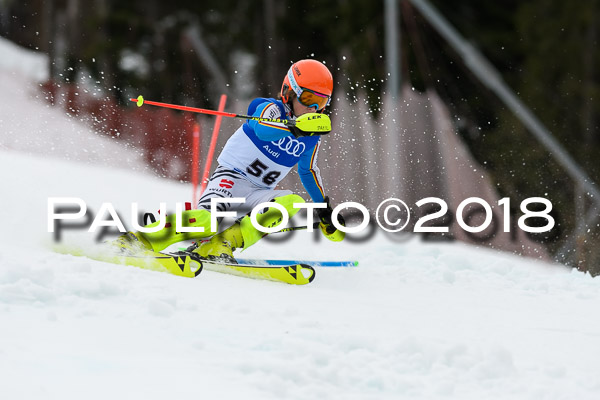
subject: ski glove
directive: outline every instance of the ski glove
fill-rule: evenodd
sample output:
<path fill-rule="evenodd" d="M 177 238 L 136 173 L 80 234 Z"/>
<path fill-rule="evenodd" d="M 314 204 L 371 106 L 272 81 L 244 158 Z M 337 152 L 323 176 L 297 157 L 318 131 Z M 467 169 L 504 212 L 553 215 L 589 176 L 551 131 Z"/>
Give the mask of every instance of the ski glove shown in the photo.
<path fill-rule="evenodd" d="M 288 128 L 296 138 L 301 137 L 328 134 L 331 130 L 331 123 L 330 119 L 327 115 L 319 113 L 306 113 L 299 117 L 295 120 L 289 121 L 286 125 Z"/>
<path fill-rule="evenodd" d="M 325 208 L 321 208 L 317 209 L 317 214 L 320 220 L 320 227 L 322 231 L 326 238 L 333 241 L 341 241 L 345 238 L 345 233 L 337 229 L 333 224 L 332 220 L 332 216 L 333 210 L 331 206 L 329 197 L 325 197 L 324 201 L 328 206 Z M 337 220 L 341 226 L 345 226 L 345 221 L 342 215 L 338 213 Z"/>
<path fill-rule="evenodd" d="M 287 126 L 295 138 L 303 137 L 308 136 L 312 136 L 316 134 L 313 132 L 306 132 L 301 130 L 297 127 L 295 125 L 291 125 L 291 124 Z"/>

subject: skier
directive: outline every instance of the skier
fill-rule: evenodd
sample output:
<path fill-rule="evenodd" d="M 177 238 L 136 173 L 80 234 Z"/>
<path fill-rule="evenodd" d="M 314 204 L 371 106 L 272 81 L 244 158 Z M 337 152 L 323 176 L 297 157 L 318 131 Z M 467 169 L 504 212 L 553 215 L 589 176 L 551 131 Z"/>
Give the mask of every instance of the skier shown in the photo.
<path fill-rule="evenodd" d="M 206 238 L 213 235 L 210 239 L 202 242 L 193 249 L 202 257 L 234 262 L 233 251 L 238 248 L 246 249 L 266 235 L 253 226 L 249 215 L 245 215 L 224 231 L 215 235 L 210 229 L 211 199 L 222 199 L 218 204 L 218 211 L 238 211 L 246 213 L 261 203 L 274 202 L 286 209 L 290 218 L 300 210 L 293 207 L 293 203 L 303 203 L 304 199 L 288 190 L 276 190 L 276 186 L 296 164 L 302 183 L 314 203 L 326 203 L 326 207 L 317 209 L 321 230 L 328 239 L 335 241 L 343 240 L 344 232 L 337 230 L 331 221 L 332 209 L 329 198 L 325 196 L 319 170 L 316 164 L 321 135 L 329 132 L 307 132 L 302 130 L 302 125 L 297 125 L 251 120 L 247 120 L 228 140 L 217 160 L 218 165 L 197 205 L 197 209 L 183 212 L 182 219 L 187 227 L 204 227 L 204 233 L 176 233 L 172 222 L 173 216 L 167 217 L 167 227 L 156 233 L 129 233 L 118 239 L 122 248 L 126 242 L 139 241 L 146 247 L 159 251 L 181 240 Z M 249 105 L 247 114 L 261 118 L 294 120 L 308 113 L 322 113 L 329 104 L 333 89 L 333 77 L 324 64 L 312 59 L 306 59 L 294 63 L 286 74 L 278 98 L 256 98 Z M 277 207 L 269 207 L 257 216 L 257 222 L 264 227 L 276 226 L 282 219 L 282 212 Z M 246 198 L 243 204 L 223 201 L 223 198 Z M 338 219 L 343 225 L 343 218 L 339 215 Z"/>

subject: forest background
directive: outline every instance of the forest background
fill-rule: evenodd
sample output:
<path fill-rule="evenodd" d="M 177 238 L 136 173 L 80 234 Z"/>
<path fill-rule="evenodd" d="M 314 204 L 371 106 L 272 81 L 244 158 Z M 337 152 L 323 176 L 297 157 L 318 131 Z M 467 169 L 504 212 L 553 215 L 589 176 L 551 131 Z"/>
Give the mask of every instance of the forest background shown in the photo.
<path fill-rule="evenodd" d="M 275 96 L 280 88 L 283 75 L 292 61 L 309 57 L 324 61 L 334 71 L 344 71 L 336 77 L 336 91 L 352 98 L 359 92 L 366 94 L 371 112 L 377 117 L 387 86 L 384 1 L 255 1 L 245 0 L 193 1 L 40 0 L 30 1 L 0 0 L 0 35 L 26 47 L 48 53 L 50 77 L 57 82 L 74 82 L 83 70 L 101 84 L 118 103 L 125 105 L 132 94 L 145 93 L 145 97 L 162 101 L 216 109 L 220 92 L 227 90 L 229 95 L 239 99 L 255 96 Z M 532 110 L 594 182 L 600 182 L 600 129 L 600 53 L 598 49 L 600 0 L 582 0 L 575 3 L 555 0 L 453 1 L 431 0 L 432 4 L 498 69 L 504 80 Z M 501 195 L 520 199 L 552 193 L 561 234 L 572 230 L 577 223 L 576 199 L 587 199 L 586 195 L 496 96 L 473 76 L 453 49 L 441 38 L 408 1 L 399 1 L 401 83 L 420 91 L 433 88 L 449 107 L 456 129 L 478 162 L 486 168 Z M 214 63 L 210 66 L 194 55 L 184 37 L 193 28 L 209 50 Z M 584 240 L 598 244 L 599 231 L 597 221 Z M 583 201 L 584 206 L 592 206 L 588 199 Z M 219 75 L 227 85 L 220 85 Z M 344 132 L 355 136 L 361 132 Z"/>

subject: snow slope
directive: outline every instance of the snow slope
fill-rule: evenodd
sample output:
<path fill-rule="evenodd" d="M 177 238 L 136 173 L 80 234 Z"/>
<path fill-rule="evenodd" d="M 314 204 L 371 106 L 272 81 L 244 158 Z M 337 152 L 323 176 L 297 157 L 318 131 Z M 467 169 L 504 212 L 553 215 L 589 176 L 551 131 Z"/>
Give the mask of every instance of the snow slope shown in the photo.
<path fill-rule="evenodd" d="M 51 234 L 45 233 L 47 196 L 79 196 L 91 204 L 111 200 L 119 210 L 132 201 L 147 204 L 161 200 L 171 203 L 189 197 L 189 187 L 139 174 L 0 151 L 0 171 L 18 171 L 20 179 L 3 177 L 2 221 L 7 229 L 0 231 L 0 391 L 4 398 L 138 398 L 191 397 L 276 399 L 337 398 L 343 399 L 424 398 L 451 398 L 594 399 L 600 394 L 600 380 L 597 373 L 600 362 L 600 324 L 596 317 L 600 283 L 586 275 L 500 253 L 459 245 L 425 244 L 416 239 L 399 245 L 381 236 L 360 244 L 315 242 L 306 232 L 296 234 L 292 241 L 278 244 L 263 241 L 247 251 L 247 257 L 298 257 L 318 259 L 358 259 L 359 268 L 320 268 L 313 284 L 302 287 L 246 279 L 204 271 L 196 280 L 52 253 L 47 247 Z"/>
<path fill-rule="evenodd" d="M 136 160 L 131 150 L 104 148 L 105 142 L 55 109 L 46 110 L 53 115 L 28 112 L 45 104 L 0 78 L 2 142 L 30 136 L 29 127 L 46 123 L 49 117 L 58 129 L 47 140 L 56 140 L 56 152 L 44 155 L 14 146 L 0 146 L 0 218 L 4 228 L 0 232 L 0 397 L 8 399 L 206 398 L 247 399 L 597 399 L 600 395 L 600 326 L 597 310 L 600 299 L 600 281 L 569 269 L 459 244 L 422 243 L 419 239 L 395 243 L 382 235 L 362 243 L 314 241 L 310 234 L 298 231 L 291 240 L 280 243 L 263 241 L 246 251 L 245 257 L 336 259 L 357 259 L 359 268 L 320 268 L 313 284 L 301 287 L 241 278 L 205 271 L 195 280 L 51 252 L 52 234 L 47 232 L 47 197 L 81 197 L 96 212 L 103 201 L 113 203 L 128 225 L 130 203 L 138 201 L 142 210 L 155 210 L 160 200 L 173 204 L 190 199 L 190 186 L 159 179 L 107 158 Z M 71 158 L 82 140 L 97 150 L 97 157 Z M 94 236 L 83 231 L 68 231 L 63 240 L 93 242 Z M 65 140 L 66 132 L 77 132 L 77 140 Z M 13 106 L 11 98 L 27 102 L 20 107 Z M 18 113 L 18 119 L 9 119 L 8 111 Z"/>

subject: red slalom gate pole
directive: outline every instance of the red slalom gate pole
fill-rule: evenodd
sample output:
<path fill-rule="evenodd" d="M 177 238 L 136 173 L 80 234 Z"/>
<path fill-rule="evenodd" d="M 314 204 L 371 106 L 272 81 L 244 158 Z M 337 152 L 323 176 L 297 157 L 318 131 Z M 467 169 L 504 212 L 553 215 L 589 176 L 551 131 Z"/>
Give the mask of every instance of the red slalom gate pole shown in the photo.
<path fill-rule="evenodd" d="M 197 194 L 199 171 L 199 158 L 200 136 L 200 125 L 195 121 L 193 131 L 193 141 L 192 145 L 193 149 L 191 170 L 192 174 L 193 194 L 192 199 L 192 203 L 194 207 L 196 207 L 197 201 Z"/>
<path fill-rule="evenodd" d="M 226 102 L 227 96 L 222 93 L 218 107 L 219 113 L 215 113 L 217 116 L 214 127 L 208 152 L 202 177 L 201 184 L 200 195 L 205 190 L 208 180 L 208 176 L 210 171 L 219 132 L 222 118 L 226 113 L 223 112 Z"/>

